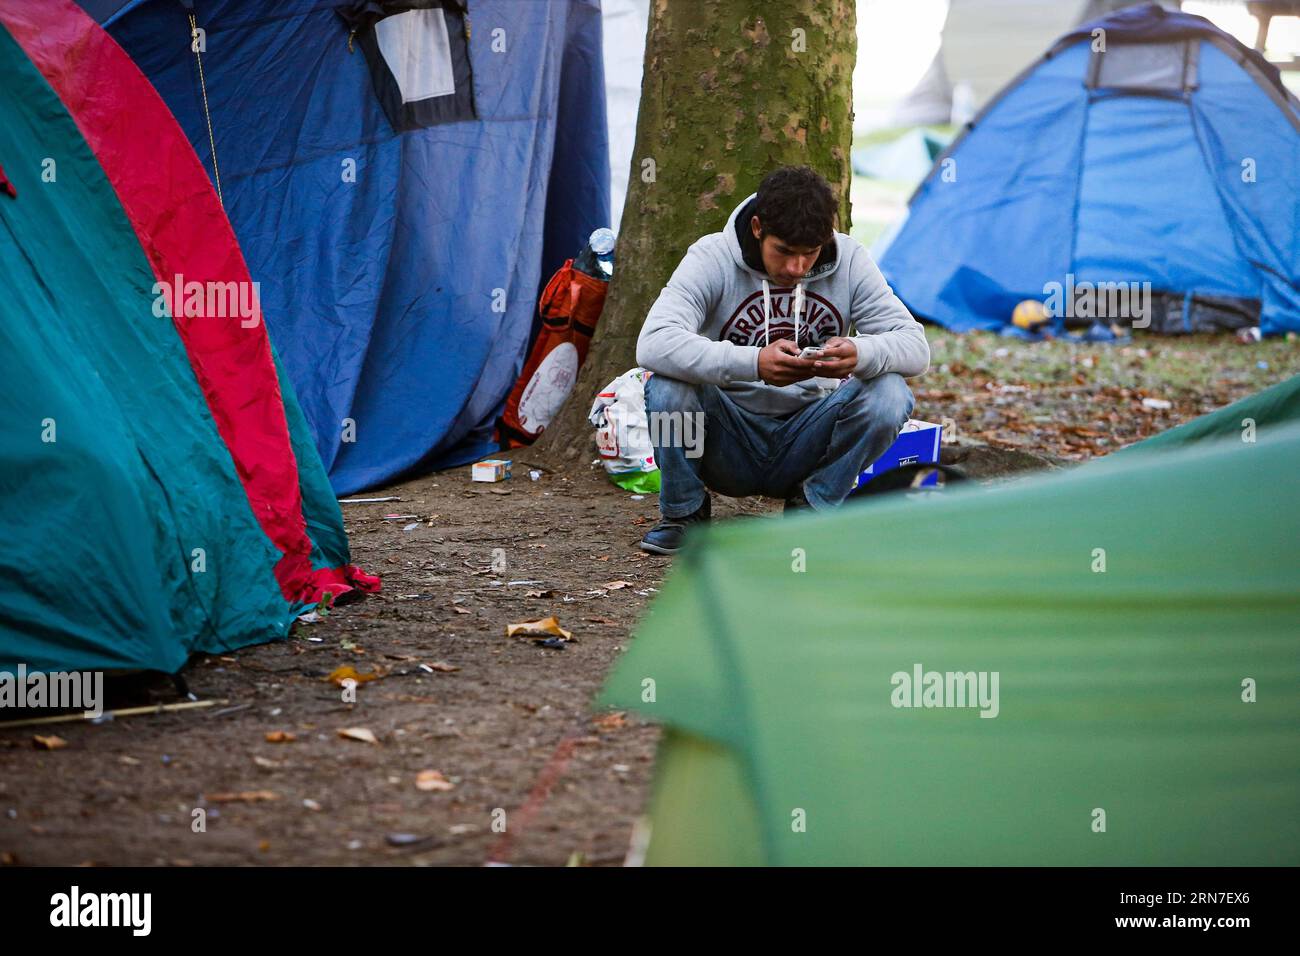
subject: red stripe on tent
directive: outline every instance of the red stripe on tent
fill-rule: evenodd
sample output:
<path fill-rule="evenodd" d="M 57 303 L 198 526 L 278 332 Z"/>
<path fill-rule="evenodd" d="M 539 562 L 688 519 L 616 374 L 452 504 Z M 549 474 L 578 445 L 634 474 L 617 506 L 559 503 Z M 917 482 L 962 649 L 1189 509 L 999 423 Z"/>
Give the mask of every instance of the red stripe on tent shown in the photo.
<path fill-rule="evenodd" d="M 8 0 L 0 5 L 0 19 L 62 101 L 105 172 L 159 281 L 170 286 L 178 274 L 187 282 L 235 282 L 238 289 L 251 289 L 251 279 L 234 235 L 198 157 L 160 96 L 119 45 L 71 0 Z M 219 432 L 229 450 L 254 513 L 265 534 L 282 553 L 274 574 L 287 601 L 315 602 L 327 591 L 336 596 L 353 589 L 377 591 L 380 582 L 354 567 L 314 570 L 302 508 L 297 465 L 291 446 L 278 379 L 259 307 L 254 306 L 255 324 L 244 325 L 238 317 L 225 319 L 183 315 L 176 307 L 173 319 Z"/>

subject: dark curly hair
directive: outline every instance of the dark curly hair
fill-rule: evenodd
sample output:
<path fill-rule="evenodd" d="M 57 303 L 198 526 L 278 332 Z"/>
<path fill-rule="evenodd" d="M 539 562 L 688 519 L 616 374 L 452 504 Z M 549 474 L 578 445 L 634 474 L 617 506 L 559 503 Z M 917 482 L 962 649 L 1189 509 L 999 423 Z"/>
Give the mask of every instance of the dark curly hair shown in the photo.
<path fill-rule="evenodd" d="M 834 194 L 826 179 L 808 166 L 787 166 L 776 169 L 765 177 L 758 188 L 754 213 L 759 219 L 763 236 L 775 236 L 791 246 L 808 247 L 825 245 L 831 240 L 834 230 L 834 220 L 837 204 Z"/>

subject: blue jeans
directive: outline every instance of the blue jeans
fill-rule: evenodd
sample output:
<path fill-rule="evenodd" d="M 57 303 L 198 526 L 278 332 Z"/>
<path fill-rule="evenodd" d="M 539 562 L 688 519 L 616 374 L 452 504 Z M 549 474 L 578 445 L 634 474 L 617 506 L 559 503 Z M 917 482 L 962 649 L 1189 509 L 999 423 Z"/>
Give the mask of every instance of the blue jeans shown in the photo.
<path fill-rule="evenodd" d="M 914 398 L 904 379 L 896 373 L 887 373 L 865 382 L 853 376 L 829 395 L 784 418 L 761 415 L 739 407 L 716 385 L 694 385 L 659 374 L 652 375 L 645 387 L 646 406 L 652 422 L 651 437 L 656 441 L 682 434 L 682 429 L 654 428 L 654 415 L 703 413 L 704 440 L 687 449 L 680 440 L 654 446 L 654 453 L 661 472 L 660 511 L 665 518 L 683 518 L 701 507 L 710 489 L 731 497 L 761 495 L 779 498 L 793 497 L 801 488 L 810 505 L 819 510 L 839 505 L 853 489 L 860 472 L 890 447 L 913 410 Z"/>

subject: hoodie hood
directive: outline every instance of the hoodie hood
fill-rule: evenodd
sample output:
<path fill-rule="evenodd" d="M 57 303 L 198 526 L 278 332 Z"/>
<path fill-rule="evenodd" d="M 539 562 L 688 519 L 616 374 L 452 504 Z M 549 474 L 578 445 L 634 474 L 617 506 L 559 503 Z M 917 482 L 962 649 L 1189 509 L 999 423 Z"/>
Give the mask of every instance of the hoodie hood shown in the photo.
<path fill-rule="evenodd" d="M 762 264 L 759 242 L 753 235 L 750 225 L 756 203 L 756 191 L 742 201 L 731 213 L 723 233 L 726 238 L 728 248 L 737 267 L 747 272 L 757 279 L 764 280 L 767 276 Z M 808 283 L 822 279 L 835 273 L 840 261 L 840 246 L 834 233 L 830 241 L 825 245 L 811 270 L 803 277 L 802 282 Z"/>

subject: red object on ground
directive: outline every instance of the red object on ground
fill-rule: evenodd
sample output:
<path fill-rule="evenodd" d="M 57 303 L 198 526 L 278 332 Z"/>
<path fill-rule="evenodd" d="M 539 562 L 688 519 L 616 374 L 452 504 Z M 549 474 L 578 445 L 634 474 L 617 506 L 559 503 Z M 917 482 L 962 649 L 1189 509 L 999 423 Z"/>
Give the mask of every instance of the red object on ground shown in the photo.
<path fill-rule="evenodd" d="M 499 436 L 512 448 L 530 444 L 542 433 L 571 391 L 579 368 L 584 361 L 604 304 L 608 283 L 574 268 L 570 258 L 548 282 L 539 300 L 543 326 L 524 367 L 508 398 L 499 426 Z"/>
<path fill-rule="evenodd" d="M 198 157 L 160 96 L 125 51 L 72 0 L 44 0 L 0 7 L 0 19 L 62 101 L 107 176 L 159 281 L 169 285 L 178 274 L 188 281 L 252 283 L 232 229 Z M 336 599 L 347 591 L 379 591 L 379 579 L 353 566 L 314 569 L 302 506 L 299 478 L 268 336 L 259 310 L 254 324 L 208 321 L 176 311 L 173 320 L 218 430 L 230 452 L 259 526 L 283 555 L 274 569 L 284 598 L 313 604 L 327 591 Z"/>

